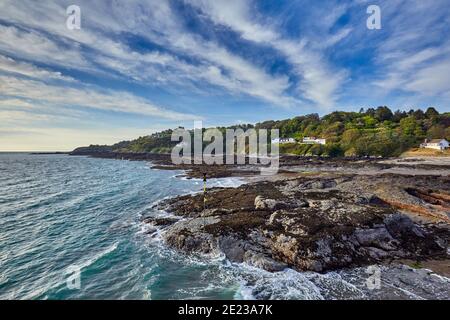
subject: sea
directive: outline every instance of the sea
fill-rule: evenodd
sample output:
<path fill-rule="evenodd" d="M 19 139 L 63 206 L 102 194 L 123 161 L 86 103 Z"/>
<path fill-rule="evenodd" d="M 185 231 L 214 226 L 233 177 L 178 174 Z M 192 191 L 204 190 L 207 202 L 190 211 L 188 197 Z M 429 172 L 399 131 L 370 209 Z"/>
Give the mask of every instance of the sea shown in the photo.
<path fill-rule="evenodd" d="M 290 269 L 273 274 L 244 264 L 232 264 L 222 255 L 204 257 L 188 256 L 167 247 L 159 236 L 149 234 L 147 226 L 142 223 L 142 217 L 164 214 L 154 208 L 155 203 L 169 197 L 202 191 L 202 180 L 181 178 L 183 171 L 153 170 L 149 162 L 103 159 L 64 155 L 41 155 L 25 153 L 0 153 L 0 299 L 155 299 L 345 299 L 450 299 L 450 279 L 425 270 L 402 266 L 372 266 L 373 268 L 357 268 L 326 273 L 300 272 Z M 208 180 L 208 186 L 235 187 L 245 182 L 236 178 Z"/>

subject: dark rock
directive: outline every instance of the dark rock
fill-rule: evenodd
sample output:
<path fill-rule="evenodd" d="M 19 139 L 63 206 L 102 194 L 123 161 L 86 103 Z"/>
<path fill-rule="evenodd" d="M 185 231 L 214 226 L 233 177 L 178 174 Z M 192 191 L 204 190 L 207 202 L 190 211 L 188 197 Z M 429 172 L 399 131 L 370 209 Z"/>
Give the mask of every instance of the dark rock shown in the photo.
<path fill-rule="evenodd" d="M 320 181 L 315 181 L 310 183 L 308 186 L 311 189 L 327 189 L 336 187 L 337 185 L 336 181 L 332 180 L 318 180 Z"/>
<path fill-rule="evenodd" d="M 419 227 L 415 225 L 411 219 L 407 215 L 397 213 L 392 215 L 387 216 L 384 220 L 384 225 L 385 223 L 387 229 L 391 235 L 397 238 L 408 237 L 414 236 L 415 237 L 424 238 L 425 236 L 423 231 Z"/>
<path fill-rule="evenodd" d="M 287 264 L 281 263 L 274 260 L 266 255 L 260 253 L 256 253 L 251 251 L 247 251 L 244 256 L 244 262 L 252 266 L 263 269 L 270 272 L 274 272 L 281 271 L 287 268 Z"/>
<path fill-rule="evenodd" d="M 156 226 L 167 226 L 175 223 L 179 220 L 174 218 L 149 217 L 149 218 L 144 219 L 143 223 L 150 224 Z"/>
<path fill-rule="evenodd" d="M 208 191 L 208 208 L 204 208 L 202 194 L 183 196 L 163 202 L 160 209 L 169 211 L 186 218 L 169 226 L 163 237 L 169 245 L 188 253 L 209 253 L 222 252 L 231 262 L 242 262 L 271 271 L 278 271 L 288 266 L 298 270 L 310 270 L 320 272 L 354 266 L 359 266 L 399 258 L 420 260 L 429 257 L 446 257 L 449 231 L 442 227 L 431 228 L 417 225 L 405 215 L 396 213 L 393 207 L 378 196 L 381 190 L 399 198 L 408 195 L 404 190 L 406 184 L 427 183 L 445 187 L 446 181 L 428 181 L 426 177 L 402 177 L 387 175 L 366 177 L 354 175 L 339 178 L 339 185 L 334 179 L 315 177 L 298 178 L 294 180 L 271 182 L 264 181 L 233 188 L 215 188 Z"/>
<path fill-rule="evenodd" d="M 396 248 L 394 239 L 388 231 L 384 226 L 378 226 L 377 228 L 369 229 L 359 229 L 355 231 L 355 235 L 357 240 L 361 246 L 365 246 L 367 247 L 371 246 L 379 248 L 385 250 L 395 250 Z"/>
<path fill-rule="evenodd" d="M 266 209 L 273 210 L 277 210 L 289 207 L 286 203 L 272 199 L 265 199 L 263 196 L 259 195 L 255 198 L 255 209 L 258 210 L 262 210 Z"/>
<path fill-rule="evenodd" d="M 230 261 L 240 263 L 244 261 L 244 256 L 245 252 L 244 247 L 245 246 L 244 242 L 231 236 L 220 236 L 218 242 L 219 248 L 225 255 Z"/>

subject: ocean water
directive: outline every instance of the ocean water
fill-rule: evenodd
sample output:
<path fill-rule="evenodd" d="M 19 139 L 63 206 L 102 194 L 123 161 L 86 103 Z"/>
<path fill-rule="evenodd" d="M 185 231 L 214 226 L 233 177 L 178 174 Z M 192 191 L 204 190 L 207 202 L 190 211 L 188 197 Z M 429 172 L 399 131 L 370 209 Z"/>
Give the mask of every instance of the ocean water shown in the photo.
<path fill-rule="evenodd" d="M 363 268 L 325 274 L 301 273 L 289 270 L 273 274 L 243 265 L 230 264 L 224 257 L 188 257 L 165 247 L 158 236 L 150 236 L 141 221 L 142 216 L 165 214 L 151 209 L 154 203 L 168 197 L 201 191 L 202 181 L 182 179 L 176 176 L 183 172 L 151 170 L 148 163 L 56 155 L 35 155 L 15 153 L 0 153 L 0 299 L 333 299 L 400 298 L 409 299 L 432 298 L 448 298 L 450 279 L 420 273 L 407 269 L 383 269 L 384 274 L 392 274 L 382 280 L 383 288 L 375 292 L 366 289 L 367 275 Z M 209 182 L 209 185 L 233 186 L 243 182 L 235 179 L 218 179 Z M 79 288 L 68 285 L 73 268 L 80 269 Z M 417 288 L 419 282 L 421 287 L 428 286 L 426 291 Z"/>

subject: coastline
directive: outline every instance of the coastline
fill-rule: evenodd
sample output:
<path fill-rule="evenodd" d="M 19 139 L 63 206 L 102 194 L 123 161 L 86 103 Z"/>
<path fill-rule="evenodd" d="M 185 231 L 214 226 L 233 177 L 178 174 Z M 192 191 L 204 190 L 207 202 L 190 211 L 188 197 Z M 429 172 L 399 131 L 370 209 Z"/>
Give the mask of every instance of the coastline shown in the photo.
<path fill-rule="evenodd" d="M 398 163 L 396 158 L 387 163 L 374 159 L 329 159 L 282 157 L 280 172 L 272 177 L 259 177 L 257 166 L 239 166 L 235 165 L 213 166 L 184 165 L 174 166 L 169 163 L 168 155 L 130 154 L 94 155 L 94 157 L 150 161 L 153 169 L 168 170 L 183 170 L 186 179 L 198 179 L 206 172 L 208 179 L 234 177 L 244 179 L 245 184 L 231 188 L 216 187 L 208 189 L 208 206 L 203 210 L 203 194 L 185 195 L 163 200 L 155 206 L 174 215 L 178 219 L 166 219 L 147 217 L 142 221 L 149 226 L 159 228 L 165 244 L 186 254 L 202 255 L 219 252 L 232 262 L 243 263 L 273 272 L 289 268 L 300 271 L 326 272 L 351 267 L 360 267 L 376 263 L 389 264 L 415 261 L 412 265 L 435 266 L 437 272 L 446 276 L 445 265 L 449 260 L 447 249 L 449 240 L 448 195 L 449 172 L 450 166 L 418 163 Z M 430 199 L 428 195 L 404 192 L 408 187 L 415 190 L 435 188 L 438 192 L 438 198 Z M 306 219 L 292 222 L 298 214 L 317 218 L 310 225 L 305 227 Z M 331 214 L 340 216 L 336 221 L 326 221 L 326 216 Z M 377 182 L 383 183 L 386 188 L 375 192 Z M 307 255 L 299 255 L 299 248 L 306 248 Z M 349 219 L 348 208 L 353 210 L 354 217 Z M 417 177 L 410 176 L 411 172 L 421 171 Z M 259 209 L 255 201 L 259 196 L 261 201 Z M 400 230 L 393 230 L 397 224 L 403 225 Z M 315 234 L 312 229 L 327 230 Z M 403 188 L 392 188 L 397 184 Z M 399 169 L 405 173 L 394 172 Z M 437 204 L 432 201 L 444 201 Z M 359 190 L 354 185 L 362 186 Z M 335 222 L 338 227 L 332 228 Z"/>
<path fill-rule="evenodd" d="M 308 157 L 289 155 L 280 155 L 280 167 L 277 175 L 284 174 L 294 174 L 300 172 L 338 172 L 357 173 L 361 171 L 380 173 L 380 171 L 387 172 L 394 169 L 401 171 L 391 173 L 408 174 L 414 175 L 420 173 L 420 170 L 425 170 L 425 175 L 432 173 L 431 175 L 441 175 L 445 176 L 450 175 L 450 158 L 439 158 L 438 162 L 430 162 L 430 157 L 406 159 L 404 158 L 380 158 L 354 157 L 340 158 Z M 74 156 L 85 156 L 97 158 L 137 161 L 145 161 L 152 162 L 152 169 L 171 170 L 184 170 L 186 178 L 203 178 L 203 172 L 210 178 L 239 177 L 250 178 L 259 176 L 261 166 L 248 164 L 248 157 L 245 165 L 229 164 L 217 165 L 204 165 L 186 164 L 176 165 L 172 164 L 170 154 L 149 153 L 93 152 L 71 152 L 67 155 Z M 446 160 L 442 165 L 442 159 Z"/>

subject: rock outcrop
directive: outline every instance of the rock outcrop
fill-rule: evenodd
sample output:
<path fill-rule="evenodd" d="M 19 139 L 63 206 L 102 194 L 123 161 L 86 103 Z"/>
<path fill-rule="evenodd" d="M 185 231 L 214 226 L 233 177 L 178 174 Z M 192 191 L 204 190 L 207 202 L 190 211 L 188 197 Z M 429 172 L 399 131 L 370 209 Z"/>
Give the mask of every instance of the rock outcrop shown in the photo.
<path fill-rule="evenodd" d="M 277 271 L 289 267 L 299 270 L 310 270 L 319 272 L 398 259 L 426 259 L 430 257 L 448 259 L 449 228 L 444 219 L 442 225 L 422 225 L 411 219 L 407 212 L 401 212 L 382 198 L 389 189 L 392 194 L 401 195 L 398 201 L 410 201 L 411 194 L 403 191 L 408 187 L 417 185 L 433 187 L 438 195 L 448 191 L 448 177 L 437 178 L 398 176 L 348 176 L 298 178 L 284 181 L 272 182 L 267 181 L 244 185 L 238 188 L 219 188 L 208 190 L 208 209 L 203 208 L 203 195 L 191 195 L 174 198 L 159 204 L 159 208 L 185 219 L 165 220 L 163 237 L 168 245 L 189 254 L 205 254 L 222 253 L 232 262 L 244 263 L 271 271 Z M 439 206 L 449 204 L 442 195 Z M 156 224 L 150 216 L 145 222 Z"/>

